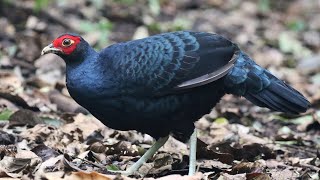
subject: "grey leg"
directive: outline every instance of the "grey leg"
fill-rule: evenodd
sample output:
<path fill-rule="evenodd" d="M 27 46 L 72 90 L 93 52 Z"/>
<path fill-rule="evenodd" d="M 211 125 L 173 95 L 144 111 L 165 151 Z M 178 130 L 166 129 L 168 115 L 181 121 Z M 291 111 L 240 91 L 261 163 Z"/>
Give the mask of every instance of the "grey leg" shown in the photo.
<path fill-rule="evenodd" d="M 136 162 L 125 171 L 109 171 L 112 172 L 119 173 L 125 175 L 131 175 L 138 171 L 139 168 L 149 159 L 156 153 L 158 149 L 162 147 L 166 142 L 168 140 L 169 136 L 165 136 L 167 137 L 159 138 L 151 148 L 147 150 L 143 156 Z"/>
<path fill-rule="evenodd" d="M 190 158 L 189 163 L 189 171 L 188 175 L 190 176 L 195 174 L 196 168 L 196 158 L 197 142 L 197 131 L 195 127 L 194 131 L 190 137 L 190 148 L 189 153 L 190 151 L 189 160 Z"/>

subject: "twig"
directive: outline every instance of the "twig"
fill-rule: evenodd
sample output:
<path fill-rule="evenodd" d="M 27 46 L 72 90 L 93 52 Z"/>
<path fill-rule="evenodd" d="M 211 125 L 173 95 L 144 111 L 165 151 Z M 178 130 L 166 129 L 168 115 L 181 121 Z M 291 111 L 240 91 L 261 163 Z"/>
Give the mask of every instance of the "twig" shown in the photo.
<path fill-rule="evenodd" d="M 320 172 L 320 168 L 313 165 L 302 163 L 300 161 L 299 166 L 312 169 L 313 170 L 318 172 L 319 170 Z"/>

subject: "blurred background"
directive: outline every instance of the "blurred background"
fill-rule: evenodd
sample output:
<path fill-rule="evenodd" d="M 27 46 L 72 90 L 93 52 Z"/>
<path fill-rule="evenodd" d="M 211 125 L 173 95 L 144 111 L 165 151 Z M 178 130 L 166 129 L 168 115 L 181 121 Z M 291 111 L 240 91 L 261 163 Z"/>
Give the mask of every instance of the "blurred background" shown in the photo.
<path fill-rule="evenodd" d="M 174 1 L 166 0 L 83 0 L 75 1 L 51 0 L 0 0 L 0 53 L 1 83 L 5 83 L 9 78 L 8 86 L 13 86 L 16 92 L 24 84 L 41 88 L 45 87 L 50 89 L 58 83 L 61 89 L 64 83 L 64 64 L 57 56 L 51 55 L 40 57 L 41 49 L 59 35 L 66 32 L 72 32 L 80 34 L 98 50 L 111 44 L 123 41 L 146 37 L 154 34 L 171 31 L 186 30 L 213 32 L 220 34 L 237 43 L 261 65 L 268 68 L 273 73 L 286 80 L 300 90 L 312 100 L 318 100 L 319 94 L 320 76 L 319 72 L 320 64 L 320 1 L 316 0 L 297 0 L 287 1 L 265 0 L 248 0 L 244 1 L 236 0 L 178 0 Z M 11 78 L 16 78 L 17 84 L 12 84 Z M 8 73 L 14 73 L 13 77 L 9 77 Z"/>
<path fill-rule="evenodd" d="M 253 125 L 258 134 L 273 140 L 294 141 L 294 145 L 303 137 L 311 142 L 309 148 L 319 148 L 320 140 L 319 134 L 320 78 L 320 0 L 292 0 L 288 1 L 270 0 L 137 0 L 79 0 L 75 1 L 53 0 L 0 0 L 0 120 L 8 120 L 13 113 L 20 109 L 28 109 L 38 113 L 44 119 L 51 123 L 61 123 L 49 120 L 56 119 L 69 120 L 60 114 L 71 113 L 87 113 L 70 98 L 65 87 L 65 66 L 63 61 L 57 56 L 51 54 L 40 57 L 41 50 L 55 38 L 64 32 L 72 32 L 80 34 L 94 47 L 98 50 L 114 43 L 141 38 L 164 32 L 183 30 L 214 32 L 222 35 L 236 43 L 258 63 L 300 91 L 311 101 L 313 108 L 305 115 L 299 118 L 293 117 L 275 117 L 267 110 L 255 107 L 246 101 L 238 98 L 227 96 L 208 117 L 208 122 L 238 123 L 246 126 Z M 210 132 L 209 124 L 202 121 L 198 124 L 198 129 Z M 218 140 L 208 138 L 207 135 L 217 138 L 218 134 L 202 133 L 209 144 Z M 307 133 L 286 139 L 280 133 L 297 135 L 302 132 Z M 24 124 L 19 119 L 10 123 Z M 27 119 L 28 123 L 38 124 Z M 0 121 L 3 126 L 7 121 Z M 296 121 L 285 121 L 292 118 Z"/>

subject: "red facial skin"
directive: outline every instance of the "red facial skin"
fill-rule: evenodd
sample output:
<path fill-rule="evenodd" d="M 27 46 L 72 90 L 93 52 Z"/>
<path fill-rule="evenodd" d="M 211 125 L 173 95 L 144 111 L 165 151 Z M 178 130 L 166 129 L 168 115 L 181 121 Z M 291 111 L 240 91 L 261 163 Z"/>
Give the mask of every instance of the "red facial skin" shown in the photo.
<path fill-rule="evenodd" d="M 54 47 L 59 49 L 63 51 L 64 54 L 68 55 L 72 53 L 76 48 L 78 43 L 80 43 L 81 40 L 80 37 L 76 36 L 74 36 L 66 34 L 66 35 L 61 36 L 54 40 L 52 43 Z M 64 46 L 63 43 L 63 42 L 65 39 L 69 39 L 74 42 L 72 44 L 68 46 Z"/>

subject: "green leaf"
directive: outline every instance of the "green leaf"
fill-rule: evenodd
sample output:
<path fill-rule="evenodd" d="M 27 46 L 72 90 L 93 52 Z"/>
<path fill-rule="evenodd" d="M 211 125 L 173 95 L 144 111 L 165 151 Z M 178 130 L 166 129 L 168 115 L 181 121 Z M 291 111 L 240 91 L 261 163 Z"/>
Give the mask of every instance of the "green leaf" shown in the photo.
<path fill-rule="evenodd" d="M 174 31 L 178 31 L 182 30 L 189 29 L 192 27 L 192 23 L 187 19 L 181 18 L 176 18 L 173 23 L 172 26 L 171 30 L 172 29 Z"/>
<path fill-rule="evenodd" d="M 161 31 L 161 25 L 159 23 L 153 22 L 155 23 L 152 23 L 148 25 L 147 26 L 148 30 L 151 32 L 156 33 L 160 33 Z"/>
<path fill-rule="evenodd" d="M 220 117 L 216 119 L 215 120 L 214 122 L 218 124 L 227 124 L 228 122 L 228 120 L 227 119 L 223 117 Z"/>
<path fill-rule="evenodd" d="M 150 10 L 153 15 L 159 15 L 160 13 L 161 7 L 159 1 L 160 0 L 149 0 L 149 6 Z"/>
<path fill-rule="evenodd" d="M 35 4 L 34 11 L 38 12 L 42 9 L 48 6 L 49 2 L 49 0 L 35 0 Z"/>
<path fill-rule="evenodd" d="M 107 19 L 101 19 L 98 23 L 98 24 L 97 28 L 102 31 L 109 31 L 113 28 L 113 24 Z"/>
<path fill-rule="evenodd" d="M 305 22 L 304 22 L 300 20 L 295 20 L 297 21 L 292 21 L 287 24 L 287 27 L 292 30 L 295 31 L 303 31 L 306 27 L 306 26 Z"/>
<path fill-rule="evenodd" d="M 258 3 L 258 7 L 259 11 L 264 12 L 262 13 L 269 12 L 271 8 L 270 7 L 270 1 L 268 0 L 259 0 Z"/>
<path fill-rule="evenodd" d="M 8 120 L 9 118 L 13 113 L 14 112 L 8 109 L 6 109 L 0 112 L 0 120 Z"/>
<path fill-rule="evenodd" d="M 112 164 L 111 165 L 107 165 L 106 168 L 108 170 L 115 171 L 119 171 L 119 168 L 116 166 Z"/>
<path fill-rule="evenodd" d="M 279 47 L 282 52 L 287 53 L 291 53 L 298 57 L 302 58 L 303 57 L 309 56 L 311 53 L 311 51 L 302 45 L 300 41 L 299 41 L 293 36 L 294 35 L 287 32 L 282 32 L 279 37 Z"/>

